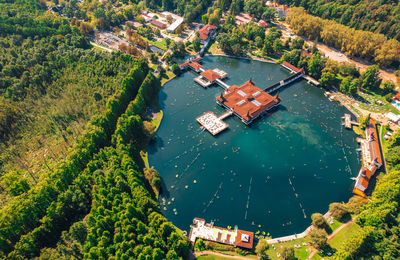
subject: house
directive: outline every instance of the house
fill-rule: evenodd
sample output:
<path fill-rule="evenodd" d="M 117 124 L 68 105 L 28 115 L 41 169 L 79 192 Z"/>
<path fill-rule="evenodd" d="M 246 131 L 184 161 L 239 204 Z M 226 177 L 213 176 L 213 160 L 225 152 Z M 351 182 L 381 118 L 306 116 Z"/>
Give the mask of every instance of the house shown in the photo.
<path fill-rule="evenodd" d="M 263 26 L 261 27 L 265 28 L 269 25 L 268 24 L 266 21 L 262 20 L 261 20 L 257 23 L 259 26 Z"/>
<path fill-rule="evenodd" d="M 243 13 L 239 13 L 239 14 L 235 16 L 235 21 L 237 25 L 247 24 L 248 23 L 252 21 L 253 19 L 253 17 L 247 14 Z"/>
<path fill-rule="evenodd" d="M 143 13 L 139 15 L 142 16 L 144 19 L 146 23 L 151 22 L 152 21 L 152 17 L 151 17 L 146 14 Z"/>
<path fill-rule="evenodd" d="M 386 117 L 392 122 L 396 124 L 398 124 L 398 123 L 400 120 L 400 116 L 395 114 L 391 112 L 390 112 L 386 114 Z"/>
<path fill-rule="evenodd" d="M 392 98 L 395 100 L 400 101 L 400 92 L 399 92 Z"/>
<path fill-rule="evenodd" d="M 213 25 L 207 24 L 206 25 L 202 27 L 199 31 L 199 37 L 202 44 L 205 44 L 208 40 L 210 37 L 214 37 L 215 36 L 217 27 Z"/>
<path fill-rule="evenodd" d="M 167 25 L 157 20 L 152 20 L 151 23 L 151 25 L 158 27 L 160 29 L 164 29 L 168 26 Z"/>

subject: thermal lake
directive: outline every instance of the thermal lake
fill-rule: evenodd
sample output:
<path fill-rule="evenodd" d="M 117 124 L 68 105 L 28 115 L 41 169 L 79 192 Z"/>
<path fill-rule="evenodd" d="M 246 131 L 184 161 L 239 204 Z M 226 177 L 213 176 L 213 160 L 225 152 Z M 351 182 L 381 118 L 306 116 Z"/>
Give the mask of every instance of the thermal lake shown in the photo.
<path fill-rule="evenodd" d="M 163 214 L 180 229 L 189 231 L 194 217 L 204 218 L 207 222 L 214 221 L 215 225 L 223 227 L 238 225 L 240 229 L 252 231 L 264 231 L 274 237 L 303 232 L 310 224 L 310 215 L 315 212 L 325 213 L 332 202 L 347 201 L 351 194 L 354 182 L 351 178 L 356 176 L 361 165 L 355 134 L 341 126 L 343 114 L 349 112 L 338 103 L 329 101 L 324 95 L 323 89 L 310 85 L 304 80 L 299 80 L 279 91 L 279 95 L 282 100 L 280 106 L 268 115 L 258 119 L 249 126 L 245 125 L 234 115 L 224 120 L 229 125 L 228 129 L 216 136 L 202 130 L 195 118 L 207 111 L 211 111 L 220 116 L 225 110 L 216 103 L 215 99 L 224 90 L 216 84 L 206 90 L 192 80 L 197 73 L 188 71 L 164 85 L 159 95 L 160 103 L 164 116 L 153 142 L 148 146 L 149 162 L 161 175 L 163 182 L 163 191 L 159 199 Z M 207 69 L 219 68 L 227 72 L 229 77 L 224 81 L 229 85 L 241 85 L 251 78 L 257 86 L 262 89 L 287 77 L 291 74 L 279 65 L 225 57 L 209 56 L 204 58 L 202 65 Z"/>

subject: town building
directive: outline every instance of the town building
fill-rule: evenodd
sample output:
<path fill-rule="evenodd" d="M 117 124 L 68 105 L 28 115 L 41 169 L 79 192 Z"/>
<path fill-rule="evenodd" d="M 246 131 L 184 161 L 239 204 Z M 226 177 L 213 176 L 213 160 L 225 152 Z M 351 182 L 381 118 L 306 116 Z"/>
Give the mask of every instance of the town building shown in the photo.
<path fill-rule="evenodd" d="M 160 29 L 164 29 L 168 26 L 160 21 L 156 20 L 152 20 L 151 23 L 151 25 L 158 27 Z"/>
<path fill-rule="evenodd" d="M 362 166 L 356 180 L 355 186 L 353 192 L 360 195 L 365 196 L 364 192 L 368 188 L 369 184 L 371 178 L 375 173 L 383 164 L 383 160 L 381 155 L 381 151 L 376 126 L 374 121 L 371 117 L 365 131 L 366 139 L 357 138 L 357 141 L 360 142 L 362 153 Z"/>
<path fill-rule="evenodd" d="M 400 115 L 397 115 L 391 112 L 390 112 L 386 114 L 386 116 L 389 120 L 395 124 L 398 124 L 400 120 Z"/>
<path fill-rule="evenodd" d="M 139 15 L 144 18 L 145 22 L 148 23 L 152 21 L 152 17 L 151 17 L 148 15 L 143 13 Z"/>
<path fill-rule="evenodd" d="M 258 25 L 263 27 L 264 28 L 268 27 L 268 23 L 267 22 L 263 20 L 259 20 L 258 24 L 257 22 Z"/>
<path fill-rule="evenodd" d="M 193 246 L 198 238 L 205 240 L 216 242 L 242 248 L 249 249 L 253 249 L 254 241 L 254 233 L 249 231 L 239 230 L 236 225 L 233 230 L 214 226 L 213 222 L 207 224 L 204 219 L 194 218 L 189 235 L 189 239 Z"/>
<path fill-rule="evenodd" d="M 177 28 L 182 25 L 182 24 L 184 20 L 181 16 L 180 18 L 178 18 L 171 24 L 167 27 L 166 31 L 169 33 L 175 33 Z"/>
<path fill-rule="evenodd" d="M 240 118 L 245 124 L 250 124 L 254 120 L 260 116 L 274 107 L 278 106 L 280 102 L 278 95 L 272 96 L 264 91 L 257 87 L 251 79 L 239 87 L 239 86 L 234 85 L 226 89 L 225 94 L 222 94 L 216 99 L 218 104 L 234 112 L 234 114 Z"/>
<path fill-rule="evenodd" d="M 396 93 L 396 95 L 392 98 L 395 100 L 400 101 L 400 92 Z"/>
<path fill-rule="evenodd" d="M 238 25 L 246 24 L 252 21 L 253 19 L 253 17 L 248 14 L 242 12 L 235 16 L 235 23 Z"/>
<path fill-rule="evenodd" d="M 209 39 L 210 38 L 215 37 L 215 36 L 217 32 L 217 27 L 213 25 L 207 24 L 206 25 L 202 27 L 199 31 L 199 37 L 202 44 L 205 44 Z"/>

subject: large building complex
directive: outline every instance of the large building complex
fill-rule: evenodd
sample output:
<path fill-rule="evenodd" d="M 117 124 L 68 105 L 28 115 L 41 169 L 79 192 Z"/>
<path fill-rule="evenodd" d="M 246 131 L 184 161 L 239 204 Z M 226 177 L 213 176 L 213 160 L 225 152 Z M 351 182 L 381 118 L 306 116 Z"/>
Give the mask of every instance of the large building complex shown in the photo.
<path fill-rule="evenodd" d="M 234 85 L 227 89 L 224 94 L 221 94 L 217 99 L 217 103 L 222 106 L 234 112 L 245 124 L 249 124 L 255 119 L 267 111 L 280 104 L 280 99 L 278 95 L 272 96 L 264 91 L 257 87 L 251 79 L 239 87 L 239 86 Z"/>

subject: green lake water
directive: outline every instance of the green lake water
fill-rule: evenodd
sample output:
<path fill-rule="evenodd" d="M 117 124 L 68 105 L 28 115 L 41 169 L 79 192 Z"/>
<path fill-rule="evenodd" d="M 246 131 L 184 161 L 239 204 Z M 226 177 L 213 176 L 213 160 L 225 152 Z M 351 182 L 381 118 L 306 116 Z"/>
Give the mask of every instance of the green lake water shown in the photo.
<path fill-rule="evenodd" d="M 194 217 L 204 218 L 207 222 L 214 221 L 215 225 L 223 227 L 238 225 L 240 229 L 270 233 L 273 237 L 302 232 L 310 223 L 310 215 L 315 212 L 326 213 L 330 202 L 345 201 L 350 197 L 354 182 L 350 178 L 357 175 L 361 163 L 355 134 L 341 126 L 342 116 L 348 111 L 338 103 L 329 102 L 323 94 L 323 90 L 307 84 L 305 80 L 300 80 L 279 91 L 282 101 L 280 107 L 267 116 L 260 118 L 250 126 L 245 126 L 235 115 L 224 120 L 230 125 L 227 130 L 215 137 L 206 131 L 201 130 L 195 118 L 208 110 L 220 115 L 225 111 L 214 100 L 223 90 L 218 86 L 204 89 L 192 80 L 198 75 L 190 71 L 164 85 L 159 95 L 161 106 L 164 112 L 164 117 L 155 139 L 149 146 L 149 163 L 158 170 L 163 180 L 163 192 L 160 196 L 160 204 L 164 215 L 178 227 L 188 231 Z M 203 64 L 206 69 L 220 68 L 228 73 L 228 79 L 224 81 L 230 85 L 241 85 L 251 77 L 258 87 L 263 88 L 290 76 L 289 72 L 275 64 L 221 57 L 205 57 Z"/>

